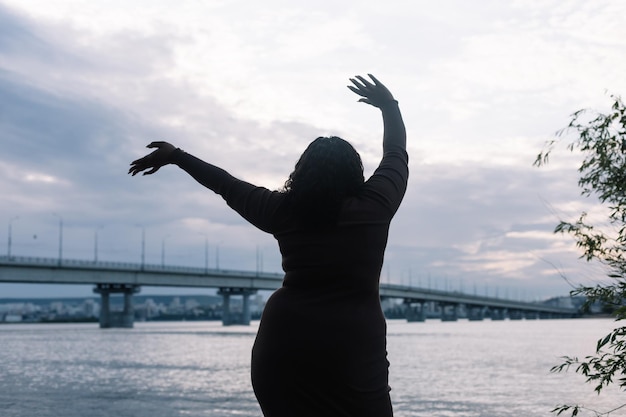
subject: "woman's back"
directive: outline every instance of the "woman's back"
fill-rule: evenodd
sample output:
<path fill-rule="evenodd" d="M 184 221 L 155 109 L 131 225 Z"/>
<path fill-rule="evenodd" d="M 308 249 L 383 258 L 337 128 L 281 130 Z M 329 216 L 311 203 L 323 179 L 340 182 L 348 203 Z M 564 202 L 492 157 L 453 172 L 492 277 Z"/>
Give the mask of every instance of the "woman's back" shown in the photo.
<path fill-rule="evenodd" d="M 386 152 L 378 168 L 371 177 L 362 187 L 358 195 L 346 198 L 340 208 L 336 224 L 330 227 L 303 228 L 282 219 L 277 219 L 278 229 L 273 232 L 278 241 L 283 261 L 283 268 L 286 274 L 284 285 L 302 288 L 340 287 L 378 292 L 378 281 L 382 266 L 390 222 L 400 203 L 406 189 L 408 177 L 408 156 L 402 148 Z"/>
<path fill-rule="evenodd" d="M 389 416 L 391 408 L 388 398 L 386 346 L 386 324 L 380 305 L 378 286 L 390 222 L 398 207 L 406 189 L 408 174 L 408 155 L 400 147 L 387 150 L 379 167 L 357 196 L 347 198 L 342 204 L 335 225 L 319 229 L 298 227 L 297 218 L 276 212 L 274 235 L 279 242 L 285 273 L 284 285 L 271 296 L 266 305 L 253 350 L 252 379 L 256 394 L 267 416 Z"/>

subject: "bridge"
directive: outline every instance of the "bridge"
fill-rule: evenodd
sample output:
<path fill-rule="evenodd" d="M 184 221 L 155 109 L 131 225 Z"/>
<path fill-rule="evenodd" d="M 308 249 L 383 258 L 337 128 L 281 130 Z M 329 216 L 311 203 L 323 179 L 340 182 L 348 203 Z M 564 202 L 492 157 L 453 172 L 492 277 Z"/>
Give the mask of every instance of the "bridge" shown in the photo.
<path fill-rule="evenodd" d="M 143 264 L 13 256 L 0 256 L 0 282 L 12 283 L 69 284 L 94 284 L 94 292 L 101 295 L 100 327 L 133 327 L 134 316 L 132 294 L 138 292 L 141 286 L 160 286 L 216 288 L 223 299 L 223 325 L 250 323 L 249 296 L 260 290 L 277 290 L 282 284 L 283 274 L 177 266 Z M 425 321 L 429 310 L 436 310 L 443 321 L 455 321 L 462 310 L 469 320 L 481 320 L 488 316 L 493 320 L 520 319 L 576 317 L 576 310 L 535 303 L 462 293 L 380 283 L 380 298 L 402 299 L 405 305 L 405 313 L 408 321 Z M 124 307 L 121 313 L 110 311 L 109 302 L 111 293 L 121 293 L 124 297 Z M 230 311 L 230 296 L 243 296 L 242 316 L 236 319 Z"/>

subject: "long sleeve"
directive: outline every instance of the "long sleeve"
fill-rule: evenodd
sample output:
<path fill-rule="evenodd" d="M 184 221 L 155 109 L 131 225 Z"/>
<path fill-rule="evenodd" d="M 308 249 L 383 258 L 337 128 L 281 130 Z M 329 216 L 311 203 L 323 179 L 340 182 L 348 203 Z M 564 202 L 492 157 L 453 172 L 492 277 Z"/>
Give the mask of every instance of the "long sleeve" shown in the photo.
<path fill-rule="evenodd" d="M 271 191 L 263 187 L 256 186 L 233 176 L 223 169 L 203 161 L 194 156 L 177 149 L 171 157 L 171 162 L 181 168 L 201 184 L 222 196 L 228 205 L 250 223 L 262 230 L 269 233 L 273 232 L 276 215 L 283 197 L 282 193 Z"/>
<path fill-rule="evenodd" d="M 172 154 L 170 158 L 170 162 L 178 166 L 186 172 L 201 184 L 218 194 L 223 195 L 237 179 L 224 170 L 218 167 L 208 163 L 190 154 L 186 153 L 180 149 L 176 149 Z"/>
<path fill-rule="evenodd" d="M 398 147 L 406 150 L 406 130 L 397 101 L 393 100 L 388 102 L 384 105 L 381 108 L 383 120 L 384 131 L 383 138 L 383 152 Z"/>
<path fill-rule="evenodd" d="M 384 126 L 383 143 L 383 157 L 379 165 L 373 174 L 367 181 L 364 189 L 367 196 L 387 208 L 389 216 L 393 216 L 397 210 L 404 196 L 408 182 L 408 154 L 406 150 L 406 132 L 397 101 L 390 101 L 381 108 Z"/>

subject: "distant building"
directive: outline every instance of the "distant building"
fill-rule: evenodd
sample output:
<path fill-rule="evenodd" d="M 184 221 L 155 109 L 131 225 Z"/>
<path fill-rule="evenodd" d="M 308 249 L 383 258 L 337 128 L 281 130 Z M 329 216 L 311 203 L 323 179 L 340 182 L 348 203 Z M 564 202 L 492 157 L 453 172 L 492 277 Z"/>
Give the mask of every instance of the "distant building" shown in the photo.
<path fill-rule="evenodd" d="M 547 300 L 543 303 L 551 306 L 563 308 L 570 308 L 575 309 L 581 311 L 584 306 L 586 301 L 586 297 L 582 296 L 563 296 L 561 297 L 555 297 Z M 603 307 L 601 303 L 596 302 L 590 305 L 588 313 L 591 314 L 599 314 L 603 312 Z"/>
<path fill-rule="evenodd" d="M 82 312 L 85 317 L 94 318 L 99 317 L 99 313 L 100 309 L 99 303 L 92 299 L 88 299 L 83 302 L 82 307 Z"/>
<path fill-rule="evenodd" d="M 194 299 L 189 299 L 185 301 L 185 310 L 188 311 L 193 310 L 199 307 L 201 305 Z"/>
<path fill-rule="evenodd" d="M 3 321 L 8 323 L 12 323 L 21 322 L 23 319 L 22 315 L 14 314 L 6 314 Z"/>
<path fill-rule="evenodd" d="M 66 306 L 63 302 L 57 301 L 49 303 L 49 312 L 54 315 L 58 315 L 61 316 L 65 314 L 66 310 Z"/>

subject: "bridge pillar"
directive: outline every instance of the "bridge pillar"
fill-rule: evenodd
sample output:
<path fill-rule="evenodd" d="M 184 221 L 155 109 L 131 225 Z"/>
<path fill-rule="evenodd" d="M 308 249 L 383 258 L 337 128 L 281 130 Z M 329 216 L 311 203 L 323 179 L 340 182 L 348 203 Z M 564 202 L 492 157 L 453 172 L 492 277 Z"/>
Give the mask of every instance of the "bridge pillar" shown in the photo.
<path fill-rule="evenodd" d="M 251 318 L 250 305 L 250 301 L 249 299 L 251 294 L 249 293 L 245 293 L 247 294 L 243 294 L 242 307 L 242 324 L 249 325 L 250 323 Z"/>
<path fill-rule="evenodd" d="M 468 305 L 467 308 L 467 317 L 469 321 L 481 321 L 484 319 L 485 313 L 485 308 L 482 306 L 478 306 Z"/>
<path fill-rule="evenodd" d="M 225 287 L 219 289 L 217 294 L 222 295 L 223 299 L 222 308 L 223 306 L 222 315 L 222 322 L 224 326 L 235 325 L 237 324 L 242 325 L 250 325 L 251 316 L 249 299 L 250 295 L 256 294 L 258 290 L 247 288 L 233 288 Z M 231 311 L 230 302 L 230 297 L 233 295 L 240 295 L 243 297 L 241 314 L 236 315 Z"/>
<path fill-rule="evenodd" d="M 100 328 L 132 328 L 134 324 L 134 312 L 132 300 L 132 294 L 139 292 L 141 288 L 137 285 L 127 284 L 97 284 L 93 291 L 101 295 L 101 304 L 99 322 Z M 122 293 L 124 298 L 123 309 L 121 312 L 111 312 L 110 305 L 110 293 Z"/>
<path fill-rule="evenodd" d="M 538 317 L 538 313 L 534 311 L 526 311 L 524 314 L 525 319 L 528 320 L 536 320 Z"/>
<path fill-rule="evenodd" d="M 421 301 L 416 302 L 411 300 L 405 300 L 406 308 L 405 315 L 407 322 L 423 322 L 426 320 L 425 307 L 425 302 Z"/>
<path fill-rule="evenodd" d="M 523 318 L 523 314 L 521 311 L 517 310 L 509 310 L 508 314 L 510 320 L 520 320 Z"/>
<path fill-rule="evenodd" d="M 101 305 L 99 317 L 99 324 L 100 328 L 111 328 L 110 317 L 110 296 L 109 292 L 100 292 L 101 296 Z M 93 292 L 97 292 L 95 288 Z"/>
<path fill-rule="evenodd" d="M 230 311 L 230 294 L 228 293 L 223 294 L 222 295 L 221 290 L 217 293 L 222 296 L 222 321 L 224 326 L 229 325 L 231 324 Z"/>
<path fill-rule="evenodd" d="M 442 303 L 441 306 L 441 321 L 445 322 L 456 321 L 458 320 L 458 304 L 448 304 Z"/>
<path fill-rule="evenodd" d="M 492 321 L 500 321 L 505 319 L 505 311 L 504 309 L 496 308 L 491 308 L 490 311 L 490 317 Z"/>

